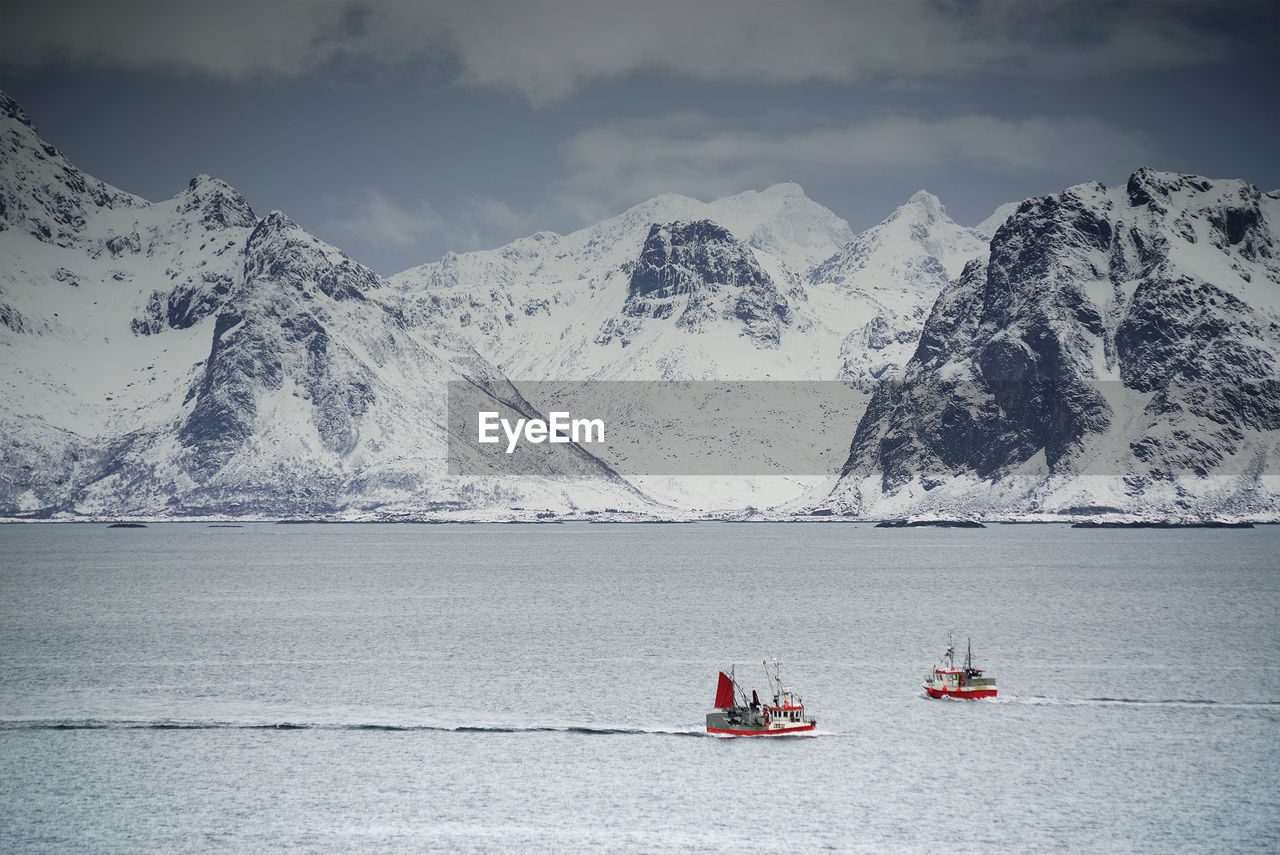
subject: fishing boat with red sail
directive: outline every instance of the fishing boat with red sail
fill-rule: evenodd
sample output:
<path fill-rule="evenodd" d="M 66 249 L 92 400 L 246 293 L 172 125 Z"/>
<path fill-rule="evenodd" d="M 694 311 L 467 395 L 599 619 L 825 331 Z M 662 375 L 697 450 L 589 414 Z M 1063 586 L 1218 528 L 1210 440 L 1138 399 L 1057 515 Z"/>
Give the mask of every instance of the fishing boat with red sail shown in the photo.
<path fill-rule="evenodd" d="M 720 672 L 714 710 L 706 715 L 707 732 L 722 736 L 775 736 L 790 735 L 815 730 L 816 720 L 806 716 L 802 699 L 790 687 L 784 686 L 780 674 L 781 661 L 773 660 L 771 672 L 768 661 L 763 663 L 766 677 L 773 687 L 772 702 L 762 704 L 756 691 L 752 689 L 749 701 L 744 689 L 737 683 L 733 666 L 729 673 Z"/>
<path fill-rule="evenodd" d="M 963 668 L 955 665 L 955 650 L 948 633 L 948 646 L 941 660 L 925 678 L 923 687 L 929 698 L 942 698 L 975 699 L 996 697 L 997 693 L 996 681 L 994 677 L 984 675 L 984 671 L 973 667 L 972 660 L 972 646 L 970 638 Z"/>

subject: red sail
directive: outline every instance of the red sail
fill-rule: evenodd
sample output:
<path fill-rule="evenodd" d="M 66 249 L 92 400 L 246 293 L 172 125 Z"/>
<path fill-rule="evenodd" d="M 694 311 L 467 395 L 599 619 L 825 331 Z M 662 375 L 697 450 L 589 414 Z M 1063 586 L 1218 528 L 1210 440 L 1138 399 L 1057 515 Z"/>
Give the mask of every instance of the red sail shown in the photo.
<path fill-rule="evenodd" d="M 730 677 L 720 671 L 715 703 L 715 708 L 729 708 L 734 706 L 734 685 Z"/>

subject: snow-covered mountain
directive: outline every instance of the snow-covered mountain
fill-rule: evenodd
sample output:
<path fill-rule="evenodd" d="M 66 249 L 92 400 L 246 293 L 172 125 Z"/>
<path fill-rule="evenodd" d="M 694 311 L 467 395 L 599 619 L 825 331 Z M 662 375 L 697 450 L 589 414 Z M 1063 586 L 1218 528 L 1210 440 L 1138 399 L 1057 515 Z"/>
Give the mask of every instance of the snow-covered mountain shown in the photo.
<path fill-rule="evenodd" d="M 988 235 L 955 225 L 936 198 L 921 191 L 878 226 L 855 237 L 842 219 L 806 197 L 799 185 L 783 184 L 706 203 L 673 194 L 662 195 L 599 224 L 565 236 L 542 232 L 495 250 L 454 255 L 392 277 L 392 283 L 450 322 L 482 352 L 514 378 L 544 380 L 656 380 L 735 379 L 842 380 L 867 391 L 904 363 L 920 332 L 928 306 L 965 261 L 985 255 Z"/>
<path fill-rule="evenodd" d="M 1147 512 L 1170 516 L 1217 514 L 1275 514 L 1280 487 L 1276 463 L 1280 447 L 1280 238 L 1280 198 L 1247 184 L 1141 169 L 1121 188 L 1089 183 L 1025 203 L 994 233 L 989 260 L 972 260 L 937 300 L 901 382 L 879 387 L 859 425 L 833 503 L 845 512 L 873 517 L 932 512 L 985 514 Z"/>
<path fill-rule="evenodd" d="M 623 477 L 577 445 L 557 445 L 523 456 L 522 476 L 456 475 L 447 469 L 446 383 L 508 414 L 542 414 L 560 387 L 582 380 L 836 381 L 871 403 L 830 403 L 795 434 L 822 458 L 848 459 L 826 503 L 848 514 L 877 517 L 931 512 L 1013 516 L 1125 512 L 1275 516 L 1280 496 L 1274 460 L 1280 449 L 1280 243 L 1280 198 L 1243 183 L 1140 170 L 1120 189 L 1089 184 L 1001 209 L 973 229 L 954 224 L 936 198 L 923 191 L 862 235 L 790 183 L 709 202 L 665 194 L 569 236 L 542 232 L 495 250 L 455 255 L 384 280 L 275 211 L 263 219 L 226 183 L 200 175 L 169 201 L 148 202 L 83 174 L 38 135 L 17 103 L 0 94 L 0 516 L 76 514 L 160 516 L 246 514 L 471 515 L 616 509 L 678 516 L 696 508 L 816 504 L 800 496 L 833 483 L 822 477 Z M 694 389 L 701 410 L 688 442 L 706 458 L 732 452 L 745 438 L 736 425 L 717 428 L 718 401 Z M 801 410 L 799 383 L 768 405 L 782 414 Z M 463 448 L 463 471 L 485 472 L 486 461 Z M 622 451 L 608 459 L 641 472 L 645 462 Z M 653 436 L 669 426 L 632 409 Z M 785 431 L 768 455 L 788 456 Z"/>
<path fill-rule="evenodd" d="M 839 378 L 870 392 L 881 380 L 895 378 L 915 349 L 928 309 L 948 282 L 959 275 L 967 261 L 986 256 L 991 233 L 982 229 L 998 227 L 1009 214 L 1007 205 L 977 228 L 963 228 L 949 218 L 938 197 L 921 190 L 883 222 L 861 234 L 809 274 L 812 290 L 832 291 L 846 302 L 850 316 L 858 321 L 841 342 Z"/>
<path fill-rule="evenodd" d="M 530 414 L 532 409 L 505 377 L 459 336 L 419 312 L 380 278 L 276 212 L 259 220 L 242 197 L 225 183 L 201 175 L 173 199 L 152 204 L 84 175 L 39 136 L 16 103 L 0 95 L 0 388 L 4 395 L 0 415 L 0 513 L 161 515 L 346 512 L 377 509 L 389 512 L 478 511 L 515 505 L 564 511 L 577 507 L 651 508 L 648 499 L 577 446 L 558 446 L 539 461 L 538 479 L 449 476 L 446 471 L 445 383 L 464 382 L 499 408 Z"/>
<path fill-rule="evenodd" d="M 38 135 L 16 102 L 0 97 L 5 157 L 0 175 L 0 323 L 3 453 L 0 469 L 0 512 L 176 513 L 351 511 L 370 508 L 653 507 L 629 484 L 576 448 L 536 463 L 547 482 L 446 477 L 444 384 L 455 379 L 473 384 L 520 413 L 536 410 L 507 379 L 841 380 L 865 392 L 898 367 L 923 322 L 923 312 L 961 256 L 985 253 L 983 240 L 948 220 L 936 199 L 920 193 L 876 229 L 855 237 L 847 223 L 789 183 L 709 202 L 667 194 L 569 236 L 539 233 L 496 250 L 451 256 L 395 277 L 393 287 L 276 212 L 261 220 L 233 187 L 203 175 L 172 199 L 151 203 L 83 174 Z M 770 505 L 814 487 L 813 479 L 632 479 L 683 506 Z M 816 447 L 830 448 L 837 466 L 845 428 L 838 419 L 818 419 Z M 715 441 L 714 425 L 702 425 L 698 443 Z"/>
<path fill-rule="evenodd" d="M 668 193 L 566 237 L 543 232 L 496 250 L 448 256 L 439 263 L 412 269 L 391 279 L 428 312 L 439 315 L 518 382 L 530 380 L 568 383 L 585 380 L 767 380 L 840 381 L 866 394 L 902 367 L 919 336 L 928 306 L 968 259 L 985 256 L 987 238 L 950 220 L 938 199 L 921 191 L 872 230 L 853 236 L 844 220 L 807 198 L 798 185 L 783 184 L 706 203 Z M 637 484 L 682 506 L 768 505 L 786 501 L 833 481 L 820 479 L 726 479 L 710 489 L 708 479 L 638 479 Z M 811 423 L 814 445 L 836 449 L 848 443 L 840 422 Z M 697 444 L 717 441 L 701 432 Z M 832 478 L 841 461 L 833 451 Z M 736 442 L 726 429 L 721 441 Z"/>
<path fill-rule="evenodd" d="M 797 335 L 781 334 L 769 349 L 747 326 L 752 322 L 698 309 L 702 300 L 720 292 L 723 301 L 744 282 L 791 300 L 808 269 L 854 237 L 845 221 L 808 199 L 796 184 L 784 184 L 707 203 L 667 193 L 593 226 L 562 236 L 544 231 L 495 250 L 449 255 L 437 263 L 414 268 L 391 278 L 392 283 L 452 324 L 512 378 L 544 380 L 626 379 L 809 379 L 820 375 L 808 324 L 796 313 Z M 647 318 L 639 302 L 648 274 L 659 276 L 658 262 L 669 274 L 682 276 L 679 314 Z M 686 313 L 688 295 L 693 294 L 693 311 Z"/>

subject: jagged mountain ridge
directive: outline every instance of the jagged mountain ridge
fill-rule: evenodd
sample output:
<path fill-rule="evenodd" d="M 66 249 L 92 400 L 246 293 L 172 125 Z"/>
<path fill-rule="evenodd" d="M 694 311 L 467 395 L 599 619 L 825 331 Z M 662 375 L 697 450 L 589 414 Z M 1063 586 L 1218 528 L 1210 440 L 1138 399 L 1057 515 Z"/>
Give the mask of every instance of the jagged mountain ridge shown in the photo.
<path fill-rule="evenodd" d="M 1038 513 L 1108 510 L 1167 514 L 1275 512 L 1275 459 L 1280 447 L 1280 395 L 1275 372 L 1280 354 L 1280 198 L 1245 183 L 1141 169 L 1122 188 L 1090 183 L 1026 202 L 995 232 L 988 261 L 974 260 L 938 299 L 902 381 L 879 388 L 859 425 L 833 503 L 848 513 L 875 516 L 917 512 Z"/>
<path fill-rule="evenodd" d="M 535 235 L 503 249 L 454 257 L 454 278 L 421 289 L 406 275 L 396 289 L 277 213 L 260 220 L 232 187 L 202 175 L 171 200 L 152 204 L 84 175 L 36 134 L 20 107 L 1 100 L 0 347 L 4 347 L 0 501 L 7 512 L 66 510 L 101 514 L 282 513 L 439 508 L 653 506 L 589 458 L 560 461 L 550 487 L 442 475 L 442 383 L 462 378 L 517 412 L 533 409 L 495 364 L 495 355 L 522 353 L 528 377 L 837 378 L 868 389 L 905 368 L 903 384 L 882 384 L 858 430 L 833 505 L 865 517 L 935 511 L 1010 514 L 1075 512 L 1274 513 L 1277 342 L 1276 197 L 1245 184 L 1140 169 L 1123 189 L 1084 185 L 1019 205 L 986 247 L 981 231 L 951 224 L 937 200 L 921 192 L 878 227 L 837 245 L 841 223 L 791 184 L 710 203 L 663 196 L 573 236 Z M 610 322 L 640 324 L 625 335 L 607 335 Z M 960 278 L 944 282 L 977 246 Z"/>
<path fill-rule="evenodd" d="M 743 334 L 758 347 L 778 347 L 782 326 L 791 320 L 792 312 L 786 297 L 750 253 L 723 228 L 708 220 L 686 223 L 678 222 L 665 226 L 653 224 L 629 279 L 626 301 L 620 314 L 632 320 L 626 330 L 636 332 L 643 318 L 662 320 L 674 317 L 676 328 L 700 332 L 713 320 L 741 321 Z M 595 343 L 608 344 L 611 333 L 603 331 Z"/>
<path fill-rule="evenodd" d="M 812 286 L 834 289 L 861 308 L 858 316 L 868 318 L 845 337 L 840 346 L 840 378 L 870 392 L 881 380 L 895 377 L 915 349 L 928 309 L 948 282 L 958 276 L 966 262 L 986 255 L 991 233 L 982 230 L 1004 221 L 999 211 L 978 227 L 968 228 L 953 223 L 938 197 L 921 190 L 878 225 L 862 233 L 808 275 Z"/>
<path fill-rule="evenodd" d="M 855 237 L 835 215 L 808 199 L 798 185 L 786 184 L 707 203 L 672 195 L 658 197 L 599 224 L 563 237 L 543 232 L 496 250 L 448 256 L 439 263 L 409 270 L 391 280 L 470 339 L 478 349 L 515 378 L 566 383 L 584 380 L 838 380 L 865 394 L 904 365 L 923 325 L 925 312 L 949 277 L 967 258 L 986 255 L 985 237 L 950 220 L 940 202 L 928 193 L 917 193 L 881 224 Z M 820 486 L 825 479 L 729 479 L 711 490 L 706 479 L 646 479 L 637 481 L 647 490 L 688 508 L 777 504 Z M 843 425 L 821 422 L 812 426 L 814 447 L 840 449 L 848 444 Z M 729 430 L 719 438 L 700 433 L 691 443 L 735 442 Z M 840 453 L 833 450 L 832 472 L 839 468 Z"/>
<path fill-rule="evenodd" d="M 839 288 L 810 287 L 803 276 L 854 238 L 845 222 L 789 184 L 706 203 L 669 194 L 655 198 L 595 227 L 562 238 L 544 232 L 497 251 L 452 257 L 456 270 L 482 270 L 492 288 L 485 303 L 473 279 L 457 277 L 454 292 L 394 294 L 335 250 L 304 249 L 312 239 L 275 214 L 261 221 L 233 187 L 201 175 L 172 200 L 153 204 L 83 175 L 38 136 L 16 103 L 5 101 L 12 157 L 6 160 L 3 244 L 7 263 L 0 275 L 0 309 L 11 359 L 2 379 L 13 405 L 0 414 L 13 438 L 6 451 L 8 507 L 21 510 L 60 508 L 193 512 L 232 506 L 270 513 L 287 506 L 324 510 L 410 500 L 428 481 L 410 471 L 437 447 L 414 430 L 440 424 L 434 410 L 418 410 L 396 390 L 435 378 L 478 374 L 498 386 L 506 380 L 444 323 L 440 295 L 467 302 L 456 323 L 463 337 L 487 328 L 503 335 L 471 339 L 532 355 L 536 377 L 834 377 L 848 354 L 850 300 Z M 564 291 L 525 300 L 517 317 L 539 321 L 576 302 L 593 310 L 563 314 L 574 334 L 554 338 L 536 326 L 513 340 L 504 328 L 522 284 L 544 294 L 548 283 L 571 280 Z M 678 319 L 641 307 L 645 270 L 660 276 L 679 269 L 688 287 Z M 682 234 L 657 267 L 639 261 L 651 233 L 681 223 L 702 223 L 702 234 Z M 436 366 L 430 378 L 405 367 L 390 381 L 368 352 L 395 351 L 390 361 L 403 360 L 428 338 L 439 359 L 414 354 L 411 361 Z M 267 227 L 294 238 L 270 242 L 278 258 L 266 263 L 255 254 Z M 302 287 L 337 275 L 363 283 L 345 290 Z M 377 400 L 417 414 L 400 428 Z M 416 449 L 395 451 L 388 430 Z M 752 486 L 751 502 L 768 501 Z M 563 492 L 553 503 L 573 505 Z"/>
<path fill-rule="evenodd" d="M 72 165 L 59 150 L 38 136 L 29 117 L 16 101 L 0 91 L 0 119 L 5 123 L 0 149 L 5 154 L 0 160 L 0 224 L 6 229 L 21 229 L 54 246 L 69 247 L 88 238 L 86 227 L 90 218 L 101 209 L 139 208 L 148 204 L 143 200 L 84 174 Z"/>
<path fill-rule="evenodd" d="M 0 222 L 0 326 L 3 456 L 0 460 L 0 513 L 140 515 L 346 513 L 378 508 L 409 513 L 503 509 L 514 504 L 570 510 L 579 502 L 648 509 L 649 500 L 577 447 L 560 447 L 540 461 L 539 479 L 447 476 L 444 383 L 459 380 L 506 411 L 533 412 L 503 375 L 453 332 L 411 311 L 404 297 L 366 268 L 308 234 L 278 211 L 259 221 L 241 195 L 224 183 L 201 175 L 173 199 L 152 204 L 84 175 L 40 138 L 24 113 L 8 98 L 3 103 L 3 218 Z"/>
<path fill-rule="evenodd" d="M 729 234 L 718 236 L 719 256 L 732 257 L 741 274 L 787 295 L 800 281 L 800 274 L 853 236 L 845 221 L 808 199 L 796 184 L 784 184 L 707 203 L 674 194 L 658 196 L 596 225 L 563 236 L 543 231 L 498 249 L 446 256 L 440 262 L 407 270 L 390 280 L 457 328 L 479 350 L 515 378 L 546 380 L 750 378 L 790 371 L 798 377 L 809 377 L 812 370 L 789 367 L 800 356 L 800 341 L 795 350 L 759 355 L 752 336 L 737 342 L 742 328 L 727 324 L 685 324 L 682 336 L 666 335 L 673 324 L 638 323 L 635 304 L 627 305 L 632 278 L 654 226 L 669 228 L 674 223 L 710 222 Z M 689 273 L 714 287 L 722 277 L 708 270 L 690 268 Z M 676 243 L 692 249 L 699 242 L 681 234 Z"/>
<path fill-rule="evenodd" d="M 807 198 L 798 185 L 786 184 L 706 203 L 671 194 L 655 198 L 601 223 L 566 236 L 542 232 L 495 250 L 447 256 L 440 262 L 405 271 L 390 280 L 451 323 L 487 356 L 516 378 L 573 380 L 580 379 L 840 379 L 866 390 L 904 364 L 930 305 L 952 270 L 987 251 L 984 235 L 951 222 L 937 198 L 921 191 L 874 229 L 854 236 L 844 221 Z M 653 252 L 662 256 L 664 274 L 683 279 L 685 292 L 743 294 L 727 283 L 747 283 L 756 289 L 739 312 L 718 310 L 685 312 L 647 322 L 632 290 L 637 272 L 654 271 Z M 688 226 L 707 222 L 700 240 Z"/>

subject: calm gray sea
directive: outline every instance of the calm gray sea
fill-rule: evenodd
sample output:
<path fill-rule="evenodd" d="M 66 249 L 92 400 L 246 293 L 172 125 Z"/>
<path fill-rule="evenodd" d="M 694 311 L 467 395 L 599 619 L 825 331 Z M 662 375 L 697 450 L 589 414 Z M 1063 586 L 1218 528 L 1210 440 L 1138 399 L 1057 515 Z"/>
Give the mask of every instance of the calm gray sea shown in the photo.
<path fill-rule="evenodd" d="M 1075 530 L 1062 526 L 994 526 L 983 530 L 877 529 L 863 524 L 708 524 L 685 525 L 159 525 L 129 530 L 90 525 L 0 525 L 0 852 L 1048 852 L 1275 852 L 1280 849 L 1280 526 L 1243 530 Z M 720 669 L 735 663 L 746 684 L 764 689 L 761 659 L 776 657 L 820 724 L 814 737 L 721 740 L 702 733 Z M 944 647 L 948 630 L 973 639 L 975 658 L 1000 681 L 995 701 L 928 701 L 919 682 Z"/>

